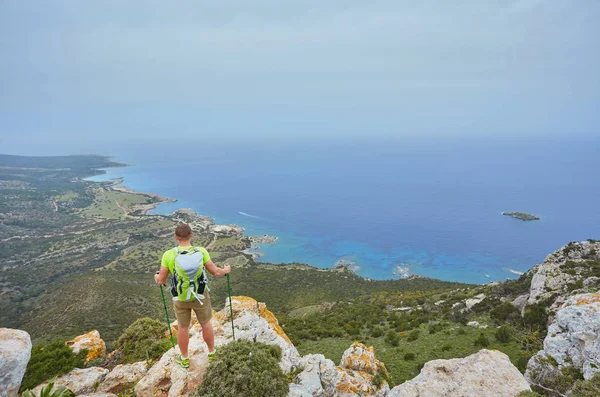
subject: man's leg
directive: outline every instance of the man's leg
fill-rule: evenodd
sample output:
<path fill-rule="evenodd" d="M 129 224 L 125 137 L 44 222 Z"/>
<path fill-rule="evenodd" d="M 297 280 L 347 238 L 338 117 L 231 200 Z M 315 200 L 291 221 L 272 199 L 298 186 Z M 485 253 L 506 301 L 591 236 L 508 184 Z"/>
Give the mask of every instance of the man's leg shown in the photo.
<path fill-rule="evenodd" d="M 178 333 L 178 344 L 181 354 L 182 358 L 187 358 L 188 356 L 189 333 L 189 326 L 185 328 L 179 328 Z"/>
<path fill-rule="evenodd" d="M 210 321 L 206 323 L 201 325 L 203 338 L 205 342 L 207 345 L 209 352 L 215 351 L 214 350 L 214 335 L 213 328 L 210 322 Z M 187 350 L 187 345 L 186 348 Z"/>

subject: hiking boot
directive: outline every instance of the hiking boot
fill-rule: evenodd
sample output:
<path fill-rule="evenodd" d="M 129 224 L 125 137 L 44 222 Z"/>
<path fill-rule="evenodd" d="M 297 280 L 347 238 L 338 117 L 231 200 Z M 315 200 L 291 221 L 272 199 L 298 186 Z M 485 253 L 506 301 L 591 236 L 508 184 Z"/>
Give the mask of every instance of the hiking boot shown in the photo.
<path fill-rule="evenodd" d="M 182 358 L 181 354 L 176 356 L 176 361 L 181 367 L 186 369 L 189 368 L 189 358 Z"/>

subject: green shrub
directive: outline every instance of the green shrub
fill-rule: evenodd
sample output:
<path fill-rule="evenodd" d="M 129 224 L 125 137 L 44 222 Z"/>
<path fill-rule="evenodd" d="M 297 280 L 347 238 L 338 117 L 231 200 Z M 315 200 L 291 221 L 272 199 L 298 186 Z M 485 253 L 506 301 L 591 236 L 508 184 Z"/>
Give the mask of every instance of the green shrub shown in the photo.
<path fill-rule="evenodd" d="M 415 355 L 414 353 L 406 353 L 404 356 L 404 360 L 406 361 L 410 361 L 414 360 L 416 356 Z"/>
<path fill-rule="evenodd" d="M 580 380 L 576 381 L 572 390 L 571 397 L 595 397 L 600 396 L 600 373 L 596 373 L 592 378 L 586 381 L 584 380 Z"/>
<path fill-rule="evenodd" d="M 508 343 L 512 338 L 512 332 L 510 327 L 505 325 L 506 326 L 502 326 L 495 331 L 495 339 L 502 343 Z"/>
<path fill-rule="evenodd" d="M 446 344 L 440 349 L 443 351 L 448 351 L 452 349 L 452 345 L 448 344 Z"/>
<path fill-rule="evenodd" d="M 40 392 L 39 397 L 75 397 L 75 394 L 64 386 L 61 386 L 54 390 L 53 391 L 54 382 L 50 382 L 47 386 L 41 389 Z M 28 390 L 22 393 L 22 397 L 37 397 L 32 391 Z"/>
<path fill-rule="evenodd" d="M 287 396 L 289 389 L 286 376 L 280 368 L 278 362 L 281 357 L 281 349 L 277 346 L 255 343 L 243 340 L 239 340 L 223 346 L 217 352 L 214 359 L 210 364 L 204 376 L 202 383 L 193 396 L 214 397 L 239 396 L 252 397 L 272 396 L 274 397 Z"/>
<path fill-rule="evenodd" d="M 412 331 L 411 331 L 408 337 L 408 341 L 415 341 L 419 338 L 420 334 L 420 331 L 418 330 L 414 330 Z"/>
<path fill-rule="evenodd" d="M 384 332 L 382 328 L 378 326 L 376 326 L 372 329 L 371 334 L 372 336 L 376 338 L 382 336 Z"/>
<path fill-rule="evenodd" d="M 479 337 L 474 341 L 474 345 L 477 346 L 485 347 L 489 346 L 490 342 L 488 338 L 485 334 L 481 333 Z"/>
<path fill-rule="evenodd" d="M 399 345 L 400 337 L 398 333 L 397 333 L 393 330 L 389 330 L 384 339 L 385 342 L 390 344 L 392 346 L 397 346 Z"/>
<path fill-rule="evenodd" d="M 169 338 L 165 336 L 168 331 L 167 325 L 157 320 L 146 317 L 137 320 L 127 328 L 114 344 L 113 347 L 123 352 L 122 363 L 129 363 L 147 359 L 155 359 L 159 358 L 172 346 Z"/>
<path fill-rule="evenodd" d="M 495 320 L 498 325 L 502 324 L 508 321 L 512 321 L 520 317 L 519 313 L 515 306 L 508 302 L 503 302 L 490 311 L 490 316 Z"/>
<path fill-rule="evenodd" d="M 43 382 L 58 376 L 64 375 L 76 367 L 82 368 L 87 354 L 87 350 L 81 350 L 78 354 L 74 354 L 64 341 L 56 340 L 47 344 L 41 343 L 32 349 L 31 356 L 21 386 L 21 390 L 31 389 Z"/>
<path fill-rule="evenodd" d="M 536 304 L 538 305 L 529 306 L 525 311 L 523 318 L 524 323 L 533 329 L 543 330 L 547 328 L 547 322 L 548 318 L 545 307 L 541 304 Z"/>

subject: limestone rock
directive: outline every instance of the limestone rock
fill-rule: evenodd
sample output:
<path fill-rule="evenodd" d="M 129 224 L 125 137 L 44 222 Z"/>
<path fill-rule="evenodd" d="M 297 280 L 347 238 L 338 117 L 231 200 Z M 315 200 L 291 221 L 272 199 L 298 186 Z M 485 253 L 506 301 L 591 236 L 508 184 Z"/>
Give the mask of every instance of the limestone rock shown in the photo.
<path fill-rule="evenodd" d="M 523 313 L 525 307 L 527 303 L 529 296 L 528 294 L 524 294 L 519 296 L 515 299 L 512 302 L 513 306 L 515 306 L 520 313 Z"/>
<path fill-rule="evenodd" d="M 88 353 L 85 362 L 86 364 L 92 361 L 105 355 L 106 351 L 106 347 L 105 342 L 101 339 L 98 331 L 94 330 L 85 334 L 78 336 L 72 340 L 65 342 L 71 348 L 74 353 L 79 353 L 83 349 L 87 349 Z"/>
<path fill-rule="evenodd" d="M 98 391 L 109 393 L 118 393 L 131 386 L 142 378 L 148 371 L 146 363 L 142 361 L 137 363 L 120 365 L 116 366 L 113 370 L 109 372 L 102 383 L 98 388 Z"/>
<path fill-rule="evenodd" d="M 368 347 L 356 342 L 344 352 L 340 366 L 336 367 L 332 361 L 319 354 L 312 354 L 302 357 L 301 364 L 303 371 L 296 378 L 299 388 L 295 388 L 295 393 L 306 392 L 315 397 L 386 396 L 389 391 L 389 386 L 385 380 L 379 387 L 372 384 L 374 375 L 387 371 L 383 363 L 376 359 L 373 347 Z"/>
<path fill-rule="evenodd" d="M 467 310 L 470 310 L 472 307 L 481 302 L 486 298 L 486 295 L 482 293 L 477 295 L 472 298 L 466 299 L 464 302 Z"/>
<path fill-rule="evenodd" d="M 16 397 L 29 360 L 31 355 L 31 350 L 32 346 L 30 337 L 28 333 L 20 330 L 4 328 L 0 328 L 0 396 Z"/>
<path fill-rule="evenodd" d="M 206 345 L 199 334 L 192 334 L 189 343 L 189 350 L 190 368 L 184 369 L 175 361 L 176 356 L 179 352 L 178 348 L 173 348 L 166 352 L 159 361 L 147 373 L 136 385 L 134 389 L 136 396 L 140 397 L 161 396 L 177 397 L 182 396 L 187 396 L 199 386 L 208 365 L 208 361 Z"/>
<path fill-rule="evenodd" d="M 109 371 L 106 369 L 98 367 L 90 367 L 92 368 L 80 369 L 75 369 L 68 373 L 56 379 L 55 384 L 55 388 L 63 386 L 70 390 L 77 395 L 96 392 L 95 391 L 96 386 L 101 383 Z M 39 395 L 41 389 L 47 386 L 49 382 L 44 382 L 32 390 L 34 394 Z"/>
<path fill-rule="evenodd" d="M 533 381 L 540 378 L 546 370 L 541 367 L 539 358 L 552 357 L 560 369 L 571 364 L 582 371 L 585 379 L 590 379 L 595 373 L 600 371 L 600 292 L 577 295 L 568 298 L 558 311 L 555 318 L 549 327 L 547 335 L 544 341 L 544 349 L 530 359 L 526 376 Z"/>
<path fill-rule="evenodd" d="M 418 376 L 392 389 L 387 397 L 467 397 L 478 396 L 515 397 L 522 391 L 531 390 L 524 377 L 512 363 L 506 355 L 500 352 L 483 349 L 472 355 L 462 359 L 440 360 L 434 360 L 426 363 Z"/>
<path fill-rule="evenodd" d="M 119 397 L 115 394 L 111 393 L 107 393 L 99 392 L 100 393 L 95 393 L 83 394 L 76 396 L 79 397 Z"/>
<path fill-rule="evenodd" d="M 343 368 L 362 372 L 366 372 L 372 375 L 382 372 L 387 374 L 387 370 L 382 362 L 376 359 L 373 347 L 368 348 L 364 345 L 355 341 L 348 350 L 343 353 L 340 364 Z"/>
<path fill-rule="evenodd" d="M 584 242 L 571 243 L 566 246 L 547 256 L 543 262 L 532 269 L 533 275 L 527 305 L 533 305 L 540 301 L 556 296 L 560 296 L 564 297 L 570 295 L 569 286 L 576 281 L 583 277 L 582 273 L 585 269 L 579 265 L 588 260 L 593 259 L 600 259 L 600 242 L 594 242 L 586 241 Z M 573 265 L 569 272 L 565 271 L 568 261 Z M 559 305 L 553 305 L 553 309 L 558 309 Z"/>
<path fill-rule="evenodd" d="M 280 362 L 280 366 L 284 372 L 288 373 L 299 365 L 300 357 L 297 350 L 279 324 L 277 319 L 266 307 L 265 303 L 259 303 L 255 300 L 249 297 L 241 296 L 232 297 L 232 303 L 236 338 L 249 340 L 255 342 L 260 342 L 279 346 L 282 351 L 282 358 Z M 216 339 L 221 343 L 226 343 L 232 340 L 232 330 L 229 322 L 230 320 L 229 300 L 227 299 L 224 309 L 215 315 L 223 330 L 223 336 Z"/>
<path fill-rule="evenodd" d="M 289 384 L 289 391 L 287 397 L 313 397 L 313 394 L 303 387 L 297 384 L 293 383 Z"/>

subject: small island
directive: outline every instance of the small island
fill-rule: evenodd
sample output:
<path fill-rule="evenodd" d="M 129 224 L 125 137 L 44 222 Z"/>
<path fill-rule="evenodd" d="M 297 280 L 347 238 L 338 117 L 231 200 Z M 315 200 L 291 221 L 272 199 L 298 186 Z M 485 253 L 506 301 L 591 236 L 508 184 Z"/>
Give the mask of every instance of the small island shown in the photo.
<path fill-rule="evenodd" d="M 520 212 L 502 212 L 502 215 L 509 216 L 524 221 L 530 221 L 539 220 L 540 218 L 531 214 Z"/>

